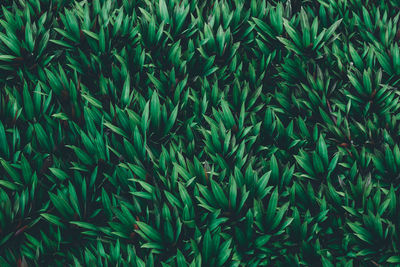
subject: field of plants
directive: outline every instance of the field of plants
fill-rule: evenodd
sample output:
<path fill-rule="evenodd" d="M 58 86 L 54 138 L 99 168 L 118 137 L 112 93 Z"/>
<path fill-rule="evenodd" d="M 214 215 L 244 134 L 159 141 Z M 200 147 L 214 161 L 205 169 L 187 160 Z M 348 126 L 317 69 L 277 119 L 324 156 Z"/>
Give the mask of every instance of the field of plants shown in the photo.
<path fill-rule="evenodd" d="M 1 0 L 0 11 L 0 267 L 61 266 L 150 267 L 321 266 L 400 266 L 400 103 L 399 99 L 400 63 L 400 0 Z"/>

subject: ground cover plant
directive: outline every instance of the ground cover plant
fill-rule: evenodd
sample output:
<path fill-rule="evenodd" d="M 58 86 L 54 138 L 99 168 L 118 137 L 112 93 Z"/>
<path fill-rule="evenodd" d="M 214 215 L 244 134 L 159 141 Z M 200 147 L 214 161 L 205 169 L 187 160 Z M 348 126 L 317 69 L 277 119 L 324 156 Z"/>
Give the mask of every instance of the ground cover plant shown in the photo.
<path fill-rule="evenodd" d="M 0 266 L 173 266 L 388 266 L 400 264 L 400 148 L 400 109 L 398 83 L 400 78 L 400 0 L 212 0 L 2 0 L 0 17 Z"/>

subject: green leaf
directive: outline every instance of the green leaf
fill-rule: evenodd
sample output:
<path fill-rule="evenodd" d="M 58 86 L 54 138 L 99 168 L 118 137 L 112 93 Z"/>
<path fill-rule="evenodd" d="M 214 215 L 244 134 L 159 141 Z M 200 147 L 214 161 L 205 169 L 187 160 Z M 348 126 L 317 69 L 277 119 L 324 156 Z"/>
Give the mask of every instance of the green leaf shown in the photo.
<path fill-rule="evenodd" d="M 176 105 L 171 114 L 168 120 L 164 130 L 164 134 L 168 134 L 171 130 L 176 121 L 178 113 L 178 109 L 179 105 Z"/>
<path fill-rule="evenodd" d="M 63 170 L 55 168 L 49 168 L 49 169 L 58 179 L 63 180 L 67 179 L 69 177 Z"/>
<path fill-rule="evenodd" d="M 387 261 L 389 263 L 400 263 L 400 256 L 392 256 L 388 258 Z"/>
<path fill-rule="evenodd" d="M 223 190 L 215 181 L 211 179 L 211 188 L 214 196 L 219 204 L 224 208 L 228 208 L 228 199 L 227 199 Z"/>
<path fill-rule="evenodd" d="M 101 102 L 88 94 L 82 94 L 81 96 L 86 100 L 92 105 L 97 108 L 101 109 L 103 108 Z"/>
<path fill-rule="evenodd" d="M 301 48 L 302 47 L 302 43 L 298 34 L 295 29 L 291 26 L 289 21 L 285 19 L 284 18 L 283 23 L 288 34 L 294 42 L 297 48 Z"/>
<path fill-rule="evenodd" d="M 1 185 L 9 189 L 13 190 L 17 190 L 18 188 L 18 186 L 14 183 L 8 181 L 2 180 L 0 180 L 0 185 Z"/>
<path fill-rule="evenodd" d="M 63 223 L 60 222 L 60 218 L 54 215 L 46 213 L 43 213 L 39 215 L 51 223 L 56 225 L 60 227 L 63 227 L 64 226 Z"/>
<path fill-rule="evenodd" d="M 272 194 L 270 198 L 266 212 L 267 222 L 267 227 L 270 227 L 273 222 L 274 221 L 276 212 L 278 200 L 278 192 L 277 187 Z"/>
<path fill-rule="evenodd" d="M 202 253 L 203 257 L 206 261 L 211 258 L 210 257 L 213 250 L 211 235 L 211 234 L 208 228 L 204 235 L 203 240 L 203 244 Z"/>
<path fill-rule="evenodd" d="M 25 41 L 27 45 L 28 49 L 29 52 L 33 52 L 34 46 L 35 44 L 33 38 L 31 27 L 30 23 L 27 23 L 25 29 Z"/>
<path fill-rule="evenodd" d="M 121 101 L 124 106 L 128 106 L 129 105 L 130 93 L 130 80 L 129 76 L 128 76 L 125 81 L 123 87 L 121 95 Z"/>
<path fill-rule="evenodd" d="M 167 25 L 169 22 L 169 15 L 167 6 L 165 0 L 159 0 L 159 6 L 161 18 Z"/>
<path fill-rule="evenodd" d="M 221 105 L 225 120 L 228 122 L 227 128 L 231 128 L 235 125 L 235 121 L 232 113 L 229 107 L 227 102 L 224 100 L 222 100 L 221 103 Z"/>
<path fill-rule="evenodd" d="M 323 161 L 324 165 L 324 166 L 328 166 L 329 159 L 328 158 L 328 153 L 326 144 L 324 139 L 322 135 L 320 135 L 318 142 L 318 152 Z"/>
<path fill-rule="evenodd" d="M 9 153 L 9 149 L 7 140 L 6 135 L 5 129 L 2 122 L 0 120 L 0 152 L 7 158 L 9 158 L 10 154 Z"/>
<path fill-rule="evenodd" d="M 364 69 L 364 65 L 362 60 L 360 56 L 359 56 L 357 52 L 354 48 L 352 44 L 350 42 L 349 46 L 349 50 L 351 57 L 353 60 L 356 67 L 360 70 Z"/>
<path fill-rule="evenodd" d="M 34 115 L 34 109 L 32 99 L 28 90 L 28 87 L 26 83 L 24 83 L 23 94 L 24 104 L 24 108 L 26 116 L 28 120 L 32 120 L 32 119 Z"/>
<path fill-rule="evenodd" d="M 10 62 L 14 61 L 16 58 L 15 56 L 9 55 L 0 55 L 0 59 L 1 61 Z"/>
<path fill-rule="evenodd" d="M 276 155 L 272 155 L 270 160 L 270 164 L 271 176 L 273 182 L 276 183 L 278 182 L 279 178 L 279 168 L 277 160 L 275 156 Z"/>
<path fill-rule="evenodd" d="M 325 39 L 326 41 L 332 36 L 335 31 L 339 26 L 341 23 L 342 19 L 340 19 L 338 20 L 331 25 L 327 30 L 325 34 Z"/>
<path fill-rule="evenodd" d="M 21 180 L 20 176 L 16 170 L 11 165 L 11 164 L 4 160 L 5 159 L 0 158 L 0 161 L 2 165 L 5 170 L 13 180 L 13 181 L 17 182 L 21 182 Z"/>
<path fill-rule="evenodd" d="M 121 129 L 108 122 L 104 122 L 103 124 L 112 131 L 117 134 L 122 136 L 126 138 L 128 138 L 127 134 Z"/>
<path fill-rule="evenodd" d="M 136 223 L 142 232 L 148 237 L 152 240 L 156 241 L 158 243 L 162 243 L 162 237 L 157 230 L 154 229 L 154 228 L 143 222 L 137 221 Z"/>

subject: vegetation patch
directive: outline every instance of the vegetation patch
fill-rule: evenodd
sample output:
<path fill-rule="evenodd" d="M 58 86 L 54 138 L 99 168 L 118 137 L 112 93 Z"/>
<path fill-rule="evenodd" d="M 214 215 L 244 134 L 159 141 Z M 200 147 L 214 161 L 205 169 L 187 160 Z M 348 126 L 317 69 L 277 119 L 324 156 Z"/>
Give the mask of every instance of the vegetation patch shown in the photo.
<path fill-rule="evenodd" d="M 400 0 L 131 0 L 2 0 L 0 12 L 0 266 L 115 266 L 162 267 L 265 266 L 397 266 L 400 262 L 400 108 L 398 84 L 400 77 Z"/>

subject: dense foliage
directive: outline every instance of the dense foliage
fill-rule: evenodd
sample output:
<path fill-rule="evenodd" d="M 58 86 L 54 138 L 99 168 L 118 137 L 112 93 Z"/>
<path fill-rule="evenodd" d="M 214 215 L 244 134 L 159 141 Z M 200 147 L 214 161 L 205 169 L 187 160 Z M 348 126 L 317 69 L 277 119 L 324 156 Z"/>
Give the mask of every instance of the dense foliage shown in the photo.
<path fill-rule="evenodd" d="M 263 266 L 385 266 L 400 263 L 400 108 L 398 84 L 400 77 L 400 0 L 212 0 L 1 0 L 0 20 L 0 266 Z"/>

